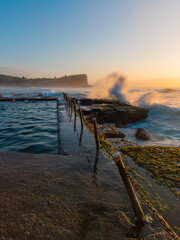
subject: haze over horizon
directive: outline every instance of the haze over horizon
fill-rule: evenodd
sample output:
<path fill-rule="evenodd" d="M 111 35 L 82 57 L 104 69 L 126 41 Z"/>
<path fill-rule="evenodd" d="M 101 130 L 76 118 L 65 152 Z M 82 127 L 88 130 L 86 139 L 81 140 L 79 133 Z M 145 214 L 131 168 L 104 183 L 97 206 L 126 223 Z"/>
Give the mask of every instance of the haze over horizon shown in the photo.
<path fill-rule="evenodd" d="M 113 72 L 120 72 L 127 77 L 130 86 L 145 87 L 180 87 L 180 27 L 178 24 L 180 21 L 180 0 L 146 0 L 126 0 L 128 1 L 118 0 L 79 1 L 37 0 L 26 1 L 20 0 L 10 0 L 0 1 L 0 25 L 1 29 L 0 48 L 0 74 L 13 75 L 31 77 L 50 77 L 84 73 L 88 75 L 89 83 L 92 84 L 97 80 Z"/>

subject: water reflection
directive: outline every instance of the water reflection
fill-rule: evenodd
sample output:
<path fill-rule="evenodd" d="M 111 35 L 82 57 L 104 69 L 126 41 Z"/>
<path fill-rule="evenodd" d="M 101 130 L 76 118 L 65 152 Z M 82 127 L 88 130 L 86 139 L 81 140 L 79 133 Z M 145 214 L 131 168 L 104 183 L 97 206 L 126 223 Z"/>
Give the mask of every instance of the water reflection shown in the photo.
<path fill-rule="evenodd" d="M 97 189 L 98 187 L 97 179 L 98 171 L 98 163 L 100 156 L 99 151 L 97 151 L 95 155 L 95 158 L 93 167 L 91 167 L 91 162 L 88 156 L 87 157 L 88 164 L 90 172 L 92 172 L 92 179 L 93 185 L 94 183 Z"/>
<path fill-rule="evenodd" d="M 59 106 L 60 108 L 59 113 L 59 117 L 60 147 L 58 148 L 63 149 L 64 154 L 70 154 L 86 152 L 87 153 L 92 152 L 94 153 L 96 148 L 95 147 L 95 143 L 94 138 L 93 136 L 85 126 L 84 126 L 83 130 L 79 117 L 75 115 L 74 111 L 72 111 L 68 104 L 62 99 L 60 99 L 59 102 Z"/>
<path fill-rule="evenodd" d="M 74 133 L 76 130 L 76 114 L 74 112 Z"/>
<path fill-rule="evenodd" d="M 79 145 L 81 145 L 83 133 L 83 126 L 81 126 L 81 129 L 79 141 Z"/>

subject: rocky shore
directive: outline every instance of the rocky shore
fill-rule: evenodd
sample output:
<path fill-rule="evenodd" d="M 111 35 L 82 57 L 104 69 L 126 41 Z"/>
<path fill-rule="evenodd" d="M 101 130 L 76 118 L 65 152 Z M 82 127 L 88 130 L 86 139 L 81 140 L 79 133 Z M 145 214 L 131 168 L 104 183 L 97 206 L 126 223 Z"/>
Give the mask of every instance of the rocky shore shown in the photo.
<path fill-rule="evenodd" d="M 109 123 L 113 123 L 117 127 L 126 127 L 127 124 L 136 122 L 147 118 L 149 110 L 147 109 L 134 106 L 127 104 L 123 104 L 116 100 L 96 99 L 80 99 L 79 101 L 81 108 L 82 106 L 82 111 L 85 116 L 87 116 L 88 120 L 92 121 L 93 118 L 96 117 L 99 124 Z"/>
<path fill-rule="evenodd" d="M 124 139 L 127 136 L 117 128 L 126 128 L 127 124 L 132 123 L 146 119 L 148 115 L 149 110 L 144 108 L 133 106 L 129 104 L 123 104 L 118 101 L 114 99 L 93 99 L 87 98 L 89 99 L 78 99 L 78 103 L 82 110 L 84 116 L 89 122 L 93 122 L 93 118 L 97 119 L 99 133 L 100 131 L 104 136 L 113 146 L 117 146 L 118 143 L 120 147 L 121 146 L 137 146 L 138 144 L 132 141 L 128 141 Z M 150 139 L 148 132 L 143 129 L 138 129 L 138 134 L 136 134 L 138 139 L 146 140 Z"/>

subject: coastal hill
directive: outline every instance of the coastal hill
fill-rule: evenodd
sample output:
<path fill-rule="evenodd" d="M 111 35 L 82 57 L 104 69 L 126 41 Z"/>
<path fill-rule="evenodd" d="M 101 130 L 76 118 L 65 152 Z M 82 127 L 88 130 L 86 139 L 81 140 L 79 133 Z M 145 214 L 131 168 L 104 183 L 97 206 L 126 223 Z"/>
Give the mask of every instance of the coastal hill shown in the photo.
<path fill-rule="evenodd" d="M 55 78 L 38 78 L 30 79 L 23 77 L 17 77 L 5 75 L 0 74 L 0 87 L 87 87 L 91 86 L 88 83 L 87 79 L 87 75 L 83 74 L 66 76 L 66 75 L 62 77 L 58 78 L 54 77 Z"/>

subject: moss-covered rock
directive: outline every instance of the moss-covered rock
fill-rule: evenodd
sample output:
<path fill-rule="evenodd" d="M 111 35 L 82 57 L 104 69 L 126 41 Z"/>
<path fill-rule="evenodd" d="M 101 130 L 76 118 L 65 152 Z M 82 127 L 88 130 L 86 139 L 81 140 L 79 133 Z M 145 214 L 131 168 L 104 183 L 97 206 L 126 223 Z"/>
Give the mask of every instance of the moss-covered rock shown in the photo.
<path fill-rule="evenodd" d="M 148 170 L 152 177 L 154 177 L 159 183 L 167 185 L 170 189 L 176 193 L 176 195 L 180 196 L 180 191 L 179 193 L 178 189 L 180 186 L 180 173 L 179 169 L 180 157 L 180 147 L 175 147 L 153 146 L 144 146 L 146 147 L 139 146 L 136 146 L 132 147 L 122 147 L 120 150 L 125 154 L 129 155 L 136 163 L 145 168 Z"/>

